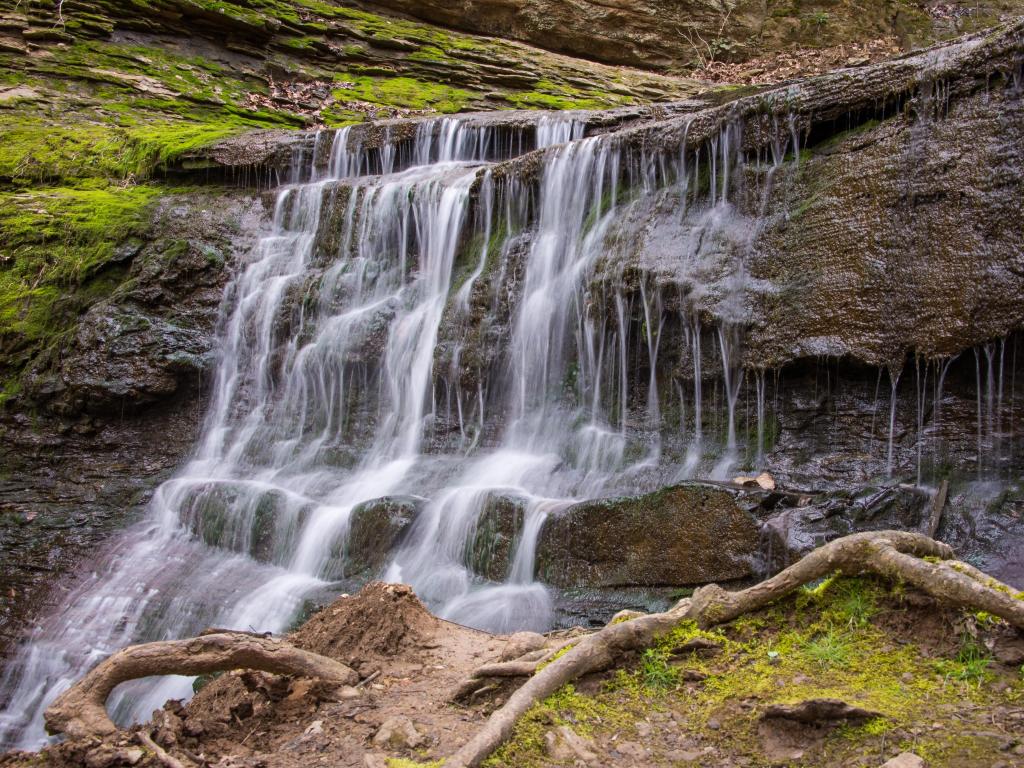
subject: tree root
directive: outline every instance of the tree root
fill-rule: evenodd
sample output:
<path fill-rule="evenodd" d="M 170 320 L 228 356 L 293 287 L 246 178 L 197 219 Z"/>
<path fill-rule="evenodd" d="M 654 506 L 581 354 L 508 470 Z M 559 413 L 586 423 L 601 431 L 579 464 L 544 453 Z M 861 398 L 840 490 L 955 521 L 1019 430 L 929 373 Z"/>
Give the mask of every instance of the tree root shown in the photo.
<path fill-rule="evenodd" d="M 528 677 L 534 674 L 565 648 L 578 642 L 581 637 L 574 635 L 558 642 L 552 646 L 529 652 L 511 661 L 484 664 L 473 671 L 472 676 L 461 684 L 450 698 L 455 701 L 472 699 L 483 691 L 495 687 L 489 682 L 496 678 Z"/>
<path fill-rule="evenodd" d="M 744 590 L 729 592 L 714 584 L 699 588 L 691 598 L 683 599 L 667 611 L 611 623 L 597 632 L 579 639 L 575 647 L 537 671 L 494 712 L 473 738 L 444 763 L 447 768 L 474 768 L 510 737 L 517 722 L 532 706 L 583 675 L 607 669 L 627 654 L 651 646 L 657 637 L 673 629 L 682 620 L 692 620 L 705 627 L 724 623 L 776 601 L 803 585 L 837 572 L 850 576 L 869 571 L 889 579 L 903 581 L 948 604 L 992 613 L 1024 631 L 1024 601 L 1017 599 L 1010 588 L 969 565 L 952 559 L 955 555 L 950 547 L 918 533 L 895 531 L 857 533 L 826 544 L 773 577 Z M 482 666 L 458 691 L 485 678 L 527 669 L 529 663 L 518 660 L 509 664 L 495 664 Z"/>
<path fill-rule="evenodd" d="M 156 642 L 127 647 L 115 653 L 95 667 L 81 680 L 57 698 L 44 713 L 47 730 L 54 734 L 63 733 L 76 738 L 110 736 L 118 730 L 104 709 L 107 697 L 118 684 L 138 678 L 163 675 L 196 675 L 245 668 L 280 674 L 314 677 L 342 684 L 354 684 L 360 679 L 354 670 L 330 658 L 300 649 L 284 641 L 245 633 L 221 631 L 185 640 Z"/>

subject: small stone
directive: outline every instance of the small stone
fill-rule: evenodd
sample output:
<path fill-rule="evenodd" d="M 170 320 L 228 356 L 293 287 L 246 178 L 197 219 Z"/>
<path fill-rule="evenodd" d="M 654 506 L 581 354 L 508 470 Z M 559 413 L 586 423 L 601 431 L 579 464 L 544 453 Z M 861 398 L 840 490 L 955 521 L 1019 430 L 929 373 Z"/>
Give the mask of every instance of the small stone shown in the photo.
<path fill-rule="evenodd" d="M 650 735 L 652 730 L 650 724 L 643 721 L 639 721 L 636 725 L 636 731 L 638 735 L 642 737 L 646 737 Z"/>
<path fill-rule="evenodd" d="M 592 743 L 578 735 L 567 726 L 561 726 L 555 730 L 546 732 L 544 736 L 544 750 L 547 755 L 557 762 L 566 762 L 581 761 L 585 763 L 592 763 L 598 760 L 597 756 L 592 750 Z"/>
<path fill-rule="evenodd" d="M 318 735 L 323 733 L 323 720 L 315 720 L 304 730 L 304 736 L 311 736 Z"/>
<path fill-rule="evenodd" d="M 132 766 L 140 762 L 144 755 L 143 751 L 136 747 L 118 747 L 102 744 L 86 752 L 84 762 L 87 768 L 118 768 L 122 766 Z"/>
<path fill-rule="evenodd" d="M 424 738 L 415 727 L 411 720 L 401 715 L 386 719 L 373 738 L 373 745 L 380 747 L 385 747 L 393 749 L 414 749 L 423 743 Z"/>
<path fill-rule="evenodd" d="M 376 753 L 365 753 L 363 759 L 364 768 L 387 768 L 387 757 L 384 755 Z"/>
<path fill-rule="evenodd" d="M 518 658 L 530 652 L 539 650 L 545 647 L 547 642 L 545 637 L 535 632 L 522 631 L 512 634 L 509 638 L 500 656 L 501 661 L 510 661 Z"/>
<path fill-rule="evenodd" d="M 997 639 L 993 648 L 993 654 L 997 661 L 1008 666 L 1017 667 L 1024 664 L 1024 637 L 1018 637 L 1001 637 Z"/>
<path fill-rule="evenodd" d="M 720 721 L 715 718 L 710 718 L 707 723 L 707 728 L 714 731 L 720 730 L 721 726 Z"/>
<path fill-rule="evenodd" d="M 925 764 L 924 760 L 920 757 L 910 752 L 904 752 L 884 763 L 881 768 L 924 768 Z"/>
<path fill-rule="evenodd" d="M 343 685 L 336 689 L 336 695 L 339 700 L 347 700 L 361 697 L 360 690 L 352 686 Z"/>

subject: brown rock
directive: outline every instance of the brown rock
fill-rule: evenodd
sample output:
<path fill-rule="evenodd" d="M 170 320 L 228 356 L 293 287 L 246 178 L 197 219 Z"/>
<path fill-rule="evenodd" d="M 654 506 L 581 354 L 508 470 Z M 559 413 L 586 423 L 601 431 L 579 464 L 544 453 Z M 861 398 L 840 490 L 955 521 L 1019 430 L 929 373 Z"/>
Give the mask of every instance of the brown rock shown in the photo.
<path fill-rule="evenodd" d="M 737 579 L 753 574 L 753 557 L 759 548 L 759 527 L 752 515 L 740 507 L 734 494 L 728 491 L 694 483 L 674 486 L 643 496 L 592 501 L 574 505 L 546 523 L 539 536 L 536 573 L 541 580 L 564 588 L 696 584 Z"/>

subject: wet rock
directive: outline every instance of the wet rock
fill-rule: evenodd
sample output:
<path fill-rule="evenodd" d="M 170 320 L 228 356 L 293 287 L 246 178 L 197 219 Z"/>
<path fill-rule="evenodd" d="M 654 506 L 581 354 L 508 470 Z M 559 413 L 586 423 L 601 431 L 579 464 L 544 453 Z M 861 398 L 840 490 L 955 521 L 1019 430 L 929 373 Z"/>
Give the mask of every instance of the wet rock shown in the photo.
<path fill-rule="evenodd" d="M 405 749 L 414 749 L 424 743 L 424 738 L 409 719 L 403 716 L 398 716 L 386 719 L 372 739 L 375 746 L 398 750 Z"/>
<path fill-rule="evenodd" d="M 752 575 L 759 546 L 759 529 L 754 518 L 729 491 L 698 484 L 683 484 L 639 497 L 596 500 L 575 505 L 546 521 L 538 540 L 537 575 L 542 580 L 560 587 L 608 587 L 630 585 L 685 585 L 737 579 Z"/>
<path fill-rule="evenodd" d="M 343 571 L 345 576 L 372 575 L 380 570 L 386 563 L 389 555 L 400 542 L 403 535 L 413 523 L 426 501 L 422 497 L 406 496 L 392 496 L 361 503 L 352 510 L 344 554 Z M 331 570 L 337 576 L 342 575 L 336 568 Z"/>
<path fill-rule="evenodd" d="M 470 547 L 468 565 L 478 574 L 493 581 L 502 581 L 507 578 L 523 526 L 524 516 L 524 501 L 518 497 L 502 494 L 490 494 L 477 520 Z"/>
<path fill-rule="evenodd" d="M 93 304 L 78 320 L 72 339 L 38 355 L 24 375 L 24 397 L 49 411 L 65 416 L 83 413 L 121 416 L 172 397 L 184 389 L 201 389 L 212 369 L 213 330 L 231 262 L 254 242 L 261 230 L 263 210 L 259 197 L 225 192 L 217 195 L 197 194 L 185 202 L 177 198 L 158 207 L 146 243 L 134 238 L 117 246 L 107 271 L 117 286 L 110 296 Z M 230 226 L 242 219 L 249 225 L 243 237 Z"/>
<path fill-rule="evenodd" d="M 881 487 L 868 486 L 852 492 L 841 492 L 815 497 L 806 503 L 800 498 L 783 499 L 764 523 L 766 563 L 771 570 L 779 570 L 816 548 L 834 539 L 857 531 L 894 529 L 913 530 L 920 528 L 927 521 L 929 497 L 919 490 L 890 485 Z"/>

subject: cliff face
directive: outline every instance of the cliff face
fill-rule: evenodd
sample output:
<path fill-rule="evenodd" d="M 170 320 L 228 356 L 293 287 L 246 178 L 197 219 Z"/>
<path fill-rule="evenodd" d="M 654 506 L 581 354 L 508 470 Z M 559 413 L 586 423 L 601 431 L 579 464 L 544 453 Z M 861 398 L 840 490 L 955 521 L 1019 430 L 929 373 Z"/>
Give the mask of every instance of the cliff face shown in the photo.
<path fill-rule="evenodd" d="M 978 4 L 946 4 L 876 0 L 865 3 L 755 1 L 676 0 L 616 0 L 612 2 L 593 0 L 460 0 L 456 3 L 431 0 L 383 0 L 374 4 L 453 28 L 528 42 L 545 48 L 597 61 L 662 70 L 688 70 L 706 65 L 709 60 L 737 61 L 796 48 L 814 48 L 847 43 L 864 43 L 877 38 L 893 38 L 905 49 L 990 25 L 999 15 L 1021 10 L 1017 0 L 1000 0 Z"/>

